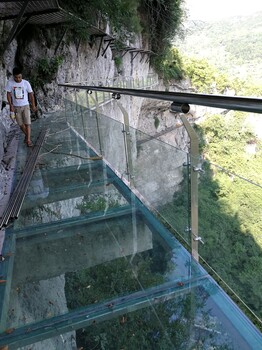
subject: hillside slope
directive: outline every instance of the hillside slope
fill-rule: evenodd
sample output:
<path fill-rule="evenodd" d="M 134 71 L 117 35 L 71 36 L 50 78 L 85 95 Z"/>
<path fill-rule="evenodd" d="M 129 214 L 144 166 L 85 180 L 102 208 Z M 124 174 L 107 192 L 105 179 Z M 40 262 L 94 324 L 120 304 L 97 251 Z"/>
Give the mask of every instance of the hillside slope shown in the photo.
<path fill-rule="evenodd" d="M 235 17 L 213 22 L 193 21 L 189 22 L 184 40 L 177 45 L 182 53 L 199 58 L 207 58 L 213 64 L 222 71 L 236 77 L 243 79 L 250 79 L 259 84 L 262 84 L 262 12 L 253 15 L 242 17 Z"/>

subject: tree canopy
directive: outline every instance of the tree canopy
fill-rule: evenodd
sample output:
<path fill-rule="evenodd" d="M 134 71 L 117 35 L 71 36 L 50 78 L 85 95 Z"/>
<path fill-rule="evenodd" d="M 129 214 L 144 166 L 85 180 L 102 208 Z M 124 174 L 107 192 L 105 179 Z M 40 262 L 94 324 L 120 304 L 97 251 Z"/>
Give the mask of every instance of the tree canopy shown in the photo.
<path fill-rule="evenodd" d="M 154 52 L 158 53 L 162 52 L 165 47 L 169 45 L 174 36 L 178 31 L 183 18 L 182 4 L 183 0 L 115 0 L 117 1 L 103 0 L 99 1 L 93 0 L 86 2 L 79 0 L 65 0 L 62 5 L 70 11 L 89 23 L 95 25 L 102 20 L 109 21 L 112 32 L 120 39 L 131 38 L 133 33 L 143 33 L 148 39 L 151 47 Z M 73 25 L 79 36 L 89 30 L 82 23 L 76 20 Z"/>

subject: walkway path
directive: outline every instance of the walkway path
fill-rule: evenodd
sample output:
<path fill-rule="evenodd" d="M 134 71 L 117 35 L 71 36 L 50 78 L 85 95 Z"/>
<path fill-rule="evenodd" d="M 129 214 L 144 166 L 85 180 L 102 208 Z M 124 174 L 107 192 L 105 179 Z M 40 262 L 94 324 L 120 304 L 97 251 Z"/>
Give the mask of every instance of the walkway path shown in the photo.
<path fill-rule="evenodd" d="M 10 130 L 7 136 L 7 147 L 4 156 L 2 160 L 2 164 L 7 172 L 5 174 L 1 174 L 1 180 L 4 184 L 3 189 L 3 193 L 1 193 L 0 202 L 0 218 L 1 218 L 10 198 L 14 176 L 17 149 L 18 147 L 20 130 L 17 125 L 13 125 Z M 5 229 L 0 229 L 0 254 L 1 254 L 4 237 Z"/>

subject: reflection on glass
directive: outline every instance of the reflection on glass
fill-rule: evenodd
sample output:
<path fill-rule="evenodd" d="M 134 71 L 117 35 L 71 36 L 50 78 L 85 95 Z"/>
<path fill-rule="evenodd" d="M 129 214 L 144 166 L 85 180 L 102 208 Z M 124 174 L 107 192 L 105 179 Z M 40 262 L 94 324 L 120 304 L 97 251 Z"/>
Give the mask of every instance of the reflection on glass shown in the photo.
<path fill-rule="evenodd" d="M 59 337 L 64 324 L 70 325 L 72 331 L 81 328 L 75 335 L 78 347 L 114 349 L 118 348 L 173 349 L 210 349 L 218 347 L 222 349 L 255 349 L 261 340 L 261 336 L 253 326 L 161 222 L 168 223 L 187 240 L 188 210 L 188 157 L 186 153 L 132 129 L 130 135 L 132 142 L 132 161 L 134 173 L 134 187 L 131 191 L 123 174 L 126 168 L 126 156 L 121 123 L 97 114 L 84 108 L 80 111 L 74 104 L 67 102 L 66 115 L 61 114 L 52 119 L 35 122 L 34 133 L 46 122 L 51 126 L 40 154 L 36 170 L 33 176 L 19 217 L 8 230 L 10 235 L 15 235 L 16 243 L 14 266 L 10 271 L 12 282 L 6 328 L 13 329 L 12 334 L 0 333 L 0 345 L 12 337 L 19 339 L 17 333 L 21 327 L 26 326 L 25 333 L 35 341 L 31 333 L 40 329 L 42 339 L 49 338 L 48 329 L 53 328 Z M 86 120 L 82 120 L 82 111 L 86 116 Z M 152 212 L 159 215 L 160 221 Z"/>

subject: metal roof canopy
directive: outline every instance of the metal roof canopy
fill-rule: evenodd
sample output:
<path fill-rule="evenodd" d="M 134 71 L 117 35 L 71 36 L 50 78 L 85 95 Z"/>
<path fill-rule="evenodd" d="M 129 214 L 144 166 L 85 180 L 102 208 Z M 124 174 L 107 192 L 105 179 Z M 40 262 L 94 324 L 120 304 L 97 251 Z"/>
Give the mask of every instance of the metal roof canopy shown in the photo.
<path fill-rule="evenodd" d="M 57 0 L 26 0 L 22 1 L 8 0 L 4 0 L 0 2 L 0 21 L 7 20 L 15 20 L 15 21 L 4 47 L 4 51 L 5 51 L 14 38 L 23 28 L 26 24 L 45 25 L 55 24 L 60 23 L 64 23 L 68 22 L 70 18 L 77 17 L 73 14 L 61 8 Z M 101 37 L 113 40 L 115 39 L 95 26 L 89 25 L 90 37 Z M 80 18 L 79 20 L 85 21 Z"/>
<path fill-rule="evenodd" d="M 43 14 L 48 21 L 49 17 L 44 15 L 59 13 L 60 9 L 58 2 L 55 0 L 28 0 L 20 1 L 8 0 L 8 1 L 4 0 L 0 2 L 0 20 L 6 20 L 15 19 L 19 18 L 20 20 L 24 17 L 28 18 L 30 23 L 47 23 L 40 20 Z M 52 16 L 50 16 L 52 23 L 54 23 L 54 20 L 64 20 L 60 13 L 57 17 L 56 15 L 52 22 Z M 40 17 L 39 21 L 38 19 L 39 15 Z"/>
<path fill-rule="evenodd" d="M 104 56 L 109 46 L 113 49 L 115 49 L 113 45 L 115 38 L 97 27 L 89 24 L 79 17 L 61 8 L 57 0 L 25 0 L 21 1 L 11 0 L 2 0 L 0 3 L 0 21 L 9 20 L 15 20 L 13 26 L 5 43 L 3 49 L 3 53 L 5 51 L 12 41 L 19 33 L 23 29 L 26 24 L 43 25 L 48 25 L 68 22 L 72 18 L 77 18 L 85 23 L 89 27 L 90 43 L 91 46 L 97 38 L 100 38 L 99 49 L 98 48 L 97 59 L 100 55 Z M 140 52 L 149 55 L 154 53 L 148 50 L 144 50 L 128 47 L 123 50 Z"/>

